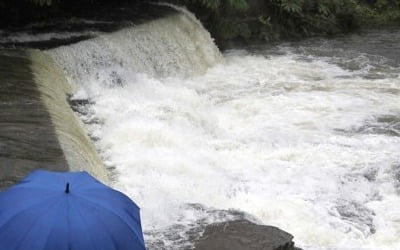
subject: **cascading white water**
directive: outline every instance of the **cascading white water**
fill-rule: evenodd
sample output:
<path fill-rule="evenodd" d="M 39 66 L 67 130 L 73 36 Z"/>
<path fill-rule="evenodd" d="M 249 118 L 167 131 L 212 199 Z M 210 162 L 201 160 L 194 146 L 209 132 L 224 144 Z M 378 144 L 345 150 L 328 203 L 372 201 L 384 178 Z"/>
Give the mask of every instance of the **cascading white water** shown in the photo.
<path fill-rule="evenodd" d="M 69 46 L 48 51 L 76 84 L 75 99 L 89 99 L 92 103 L 83 118 L 91 135 L 99 139 L 96 144 L 106 165 L 117 168 L 116 187 L 129 195 L 141 206 L 142 220 L 148 246 L 157 250 L 157 243 L 168 249 L 179 249 L 177 238 L 185 238 L 184 232 L 200 221 L 209 221 L 229 219 L 202 212 L 187 204 L 201 204 L 205 208 L 221 210 L 232 209 L 246 212 L 260 222 L 277 226 L 293 234 L 298 245 L 307 249 L 400 249 L 400 195 L 400 153 L 399 149 L 400 91 L 399 62 L 381 55 L 372 55 L 348 46 L 349 41 L 336 40 L 269 48 L 259 47 L 251 53 L 239 50 L 226 53 L 222 59 L 206 31 L 185 15 L 179 14 L 147 24 Z M 171 236 L 167 233 L 152 234 L 163 230 L 177 233 Z M 205 74 L 200 74 L 213 65 Z"/>
<path fill-rule="evenodd" d="M 177 13 L 167 17 L 158 19 L 144 24 L 128 28 L 109 34 L 105 34 L 93 39 L 48 51 L 51 55 L 72 79 L 71 84 L 79 86 L 86 86 L 88 82 L 95 80 L 102 81 L 107 85 L 114 84 L 120 85 L 124 83 L 120 75 L 124 74 L 126 70 L 136 73 L 146 73 L 153 76 L 162 77 L 173 75 L 188 76 L 204 73 L 208 67 L 212 66 L 221 59 L 221 55 L 208 33 L 194 17 L 187 14 Z"/>

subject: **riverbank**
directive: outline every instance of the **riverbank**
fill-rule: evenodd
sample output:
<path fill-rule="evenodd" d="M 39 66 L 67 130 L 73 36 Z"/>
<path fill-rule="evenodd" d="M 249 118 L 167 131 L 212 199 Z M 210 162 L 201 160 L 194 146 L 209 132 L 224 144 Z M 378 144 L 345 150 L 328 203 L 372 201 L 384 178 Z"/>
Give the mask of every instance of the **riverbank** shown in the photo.
<path fill-rule="evenodd" d="M 223 49 L 236 44 L 245 44 L 257 42 L 271 42 L 293 40 L 314 37 L 331 37 L 367 29 L 400 28 L 400 3 L 395 1 L 367 1 L 363 0 L 351 1 L 346 0 L 334 1 L 306 0 L 237 0 L 235 1 L 222 1 L 214 5 L 207 5 L 208 1 L 196 1 L 184 2 L 188 9 L 195 13 L 209 31 L 219 47 Z M 182 3 L 182 0 L 171 0 L 176 3 Z"/>

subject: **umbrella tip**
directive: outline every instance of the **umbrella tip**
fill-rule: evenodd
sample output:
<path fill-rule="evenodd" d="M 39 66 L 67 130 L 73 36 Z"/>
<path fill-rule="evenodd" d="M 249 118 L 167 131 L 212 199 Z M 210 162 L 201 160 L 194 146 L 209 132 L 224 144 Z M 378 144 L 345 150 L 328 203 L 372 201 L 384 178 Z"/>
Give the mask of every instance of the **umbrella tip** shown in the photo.
<path fill-rule="evenodd" d="M 65 193 L 69 193 L 70 192 L 69 189 L 69 183 L 66 183 L 66 186 Z"/>

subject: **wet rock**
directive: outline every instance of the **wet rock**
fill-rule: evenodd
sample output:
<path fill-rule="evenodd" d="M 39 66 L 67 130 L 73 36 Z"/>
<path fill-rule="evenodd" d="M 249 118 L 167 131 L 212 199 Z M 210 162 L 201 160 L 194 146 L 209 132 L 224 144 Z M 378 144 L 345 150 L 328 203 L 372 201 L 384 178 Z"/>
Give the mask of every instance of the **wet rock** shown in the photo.
<path fill-rule="evenodd" d="M 203 235 L 195 244 L 195 249 L 198 250 L 296 250 L 300 250 L 294 246 L 293 237 L 292 235 L 275 227 L 255 224 L 247 220 L 238 220 L 212 224 L 207 226 Z"/>

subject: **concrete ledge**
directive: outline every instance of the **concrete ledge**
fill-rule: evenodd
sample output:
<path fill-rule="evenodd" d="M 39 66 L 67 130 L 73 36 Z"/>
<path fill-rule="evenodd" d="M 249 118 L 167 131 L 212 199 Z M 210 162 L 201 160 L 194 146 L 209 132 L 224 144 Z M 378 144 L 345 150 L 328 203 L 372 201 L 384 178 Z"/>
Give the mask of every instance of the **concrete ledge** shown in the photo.
<path fill-rule="evenodd" d="M 71 110 L 67 101 L 67 96 L 70 90 L 61 70 L 56 67 L 50 57 L 37 50 L 10 50 L 2 49 L 0 53 L 0 189 L 11 185 L 22 178 L 34 169 L 39 168 L 58 171 L 67 171 L 86 170 L 104 182 L 108 182 L 107 173 L 90 140 L 84 131 L 83 126 Z"/>

